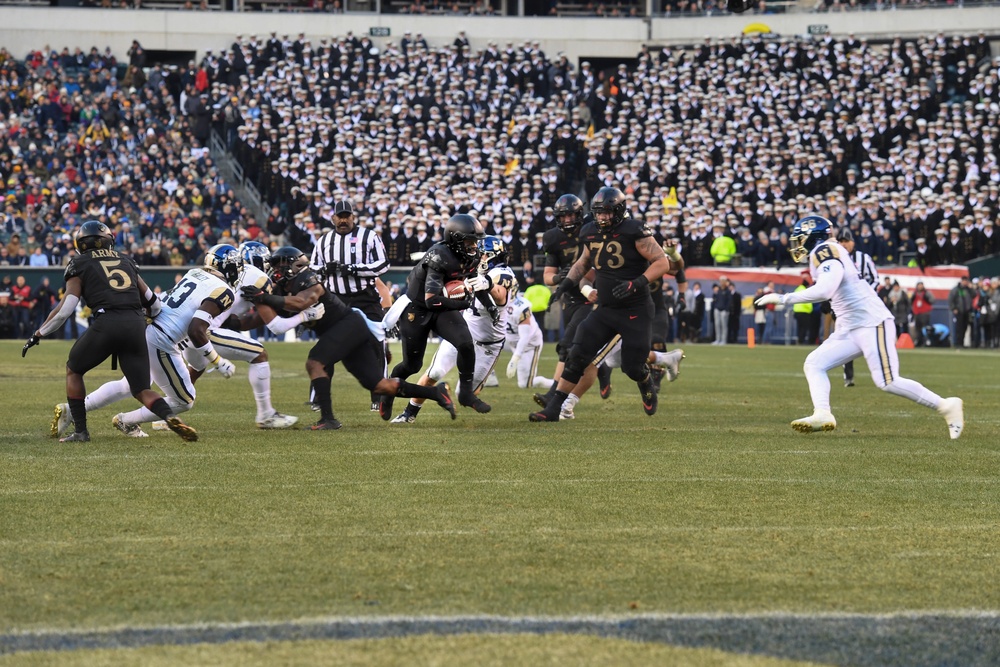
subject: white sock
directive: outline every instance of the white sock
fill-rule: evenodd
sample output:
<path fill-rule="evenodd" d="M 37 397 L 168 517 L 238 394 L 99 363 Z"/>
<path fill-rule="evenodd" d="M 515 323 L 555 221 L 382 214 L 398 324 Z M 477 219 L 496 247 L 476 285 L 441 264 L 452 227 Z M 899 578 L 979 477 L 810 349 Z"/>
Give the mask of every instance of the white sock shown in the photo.
<path fill-rule="evenodd" d="M 409 404 L 415 407 L 421 407 L 422 403 L 417 400 L 418 399 L 412 398 L 409 400 Z"/>
<path fill-rule="evenodd" d="M 819 367 L 808 363 L 804 365 L 804 371 L 808 384 L 815 412 L 821 411 L 830 412 L 830 391 L 831 385 L 826 371 Z"/>
<path fill-rule="evenodd" d="M 552 384 L 552 379 L 541 376 L 535 376 L 533 383 L 533 388 L 547 388 Z"/>
<path fill-rule="evenodd" d="M 131 389 L 126 378 L 122 378 L 121 380 L 108 382 L 102 385 L 94 391 L 88 394 L 85 398 L 85 407 L 88 412 L 107 406 L 131 396 Z"/>
<path fill-rule="evenodd" d="M 581 398 L 572 393 L 570 393 L 564 401 L 561 407 L 561 411 L 572 411 L 580 399 Z"/>
<path fill-rule="evenodd" d="M 160 417 L 144 406 L 133 411 L 121 414 L 123 421 L 129 424 L 138 424 L 156 421 L 160 421 Z M 176 415 L 189 410 L 194 405 L 177 401 L 168 397 L 163 397 L 172 411 Z"/>
<path fill-rule="evenodd" d="M 926 407 L 938 409 L 942 399 L 939 395 L 929 390 L 918 382 L 904 378 L 898 377 L 883 388 L 890 393 L 904 397 Z"/>
<path fill-rule="evenodd" d="M 252 387 L 257 409 L 257 421 L 261 421 L 276 413 L 271 403 L 270 394 L 270 378 L 271 376 L 269 362 L 265 361 L 258 363 L 250 363 L 249 368 L 248 378 Z"/>

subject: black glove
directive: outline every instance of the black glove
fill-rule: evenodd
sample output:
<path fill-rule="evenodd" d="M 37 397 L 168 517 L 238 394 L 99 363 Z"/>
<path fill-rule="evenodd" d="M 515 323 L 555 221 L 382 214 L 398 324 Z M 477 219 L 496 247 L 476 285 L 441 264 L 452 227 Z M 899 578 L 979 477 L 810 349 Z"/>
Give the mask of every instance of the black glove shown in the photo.
<path fill-rule="evenodd" d="M 26 356 L 28 350 L 32 347 L 40 343 L 41 337 L 36 331 L 26 342 L 22 349 L 22 359 Z"/>
<path fill-rule="evenodd" d="M 612 289 L 612 295 L 617 299 L 623 299 L 639 293 L 648 287 L 649 281 L 644 274 L 630 281 L 619 281 L 617 285 Z"/>
<path fill-rule="evenodd" d="M 496 326 L 499 322 L 502 314 L 502 309 L 497 306 L 488 306 L 487 310 L 491 318 L 492 324 Z"/>
<path fill-rule="evenodd" d="M 571 266 L 565 266 L 558 270 L 554 276 L 554 282 L 559 283 L 566 279 L 571 268 Z"/>
<path fill-rule="evenodd" d="M 550 300 L 550 304 L 555 301 L 557 301 L 570 290 L 576 287 L 577 283 L 568 278 L 563 278 L 559 284 L 556 290 L 553 294 Z"/>
<path fill-rule="evenodd" d="M 242 297 L 247 301 L 251 303 L 256 304 L 260 302 L 266 294 L 261 288 L 253 285 L 246 285 L 241 288 Z"/>

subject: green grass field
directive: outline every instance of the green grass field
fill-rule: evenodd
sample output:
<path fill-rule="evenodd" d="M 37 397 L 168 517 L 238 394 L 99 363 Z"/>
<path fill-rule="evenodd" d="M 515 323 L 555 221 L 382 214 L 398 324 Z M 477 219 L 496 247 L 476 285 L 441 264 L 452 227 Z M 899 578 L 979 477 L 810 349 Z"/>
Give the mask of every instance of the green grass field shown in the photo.
<path fill-rule="evenodd" d="M 634 384 L 616 370 L 612 397 L 585 396 L 572 423 L 530 424 L 531 395 L 501 376 L 502 387 L 482 394 L 495 410 L 483 416 L 462 408 L 454 423 L 436 406 L 425 407 L 416 425 L 388 425 L 368 411 L 368 394 L 340 367 L 334 381 L 334 409 L 345 427 L 338 432 L 258 431 L 245 364 L 229 382 L 212 373 L 199 382 L 197 406 L 183 417 L 200 432 L 198 443 L 186 444 L 169 432 L 128 440 L 111 427 L 111 417 L 135 402 L 90 414 L 91 443 L 64 446 L 46 436 L 54 404 L 63 400 L 67 342 L 45 341 L 21 360 L 21 341 L 4 341 L 0 349 L 0 664 L 304 664 L 653 664 L 740 665 L 788 664 L 783 657 L 843 664 L 865 664 L 820 649 L 780 650 L 791 641 L 762 642 L 756 656 L 668 637 L 600 636 L 560 628 L 523 634 L 483 631 L 372 638 L 190 643 L 53 652 L 15 652 L 13 637 L 47 632 L 58 649 L 62 637 L 93 630 L 239 624 L 327 623 L 342 620 L 457 618 L 641 620 L 703 618 L 867 618 L 933 614 L 988 619 L 979 641 L 987 657 L 1000 655 L 1000 492 L 997 473 L 1000 436 L 1000 355 L 984 351 L 922 350 L 901 352 L 901 373 L 944 395 L 965 399 L 966 433 L 954 442 L 937 413 L 875 389 L 859 364 L 857 386 L 846 390 L 834 376 L 833 407 L 839 426 L 833 433 L 801 435 L 787 423 L 812 411 L 801 367 L 806 349 L 691 346 L 677 383 L 664 384 L 657 416 L 644 416 Z M 274 405 L 309 422 L 303 344 L 271 344 Z M 86 376 L 90 390 L 119 376 L 107 366 Z M 912 664 L 905 647 L 927 637 L 913 635 L 893 664 Z M 548 348 L 539 371 L 551 375 L 555 351 Z M 955 664 L 946 645 L 931 661 Z"/>

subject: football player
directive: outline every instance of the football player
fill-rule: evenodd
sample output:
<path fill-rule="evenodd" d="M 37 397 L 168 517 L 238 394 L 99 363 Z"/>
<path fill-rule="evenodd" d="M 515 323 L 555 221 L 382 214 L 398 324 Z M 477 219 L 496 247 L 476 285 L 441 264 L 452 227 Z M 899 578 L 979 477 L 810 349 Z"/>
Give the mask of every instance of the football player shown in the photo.
<path fill-rule="evenodd" d="M 958 397 L 942 398 L 919 383 L 899 375 L 894 318 L 851 260 L 846 249 L 830 237 L 833 224 L 820 215 L 808 215 L 794 224 L 789 240 L 791 257 L 798 263 L 808 262 L 813 285 L 806 289 L 782 295 L 767 294 L 756 299 L 757 305 L 814 303 L 830 300 L 833 311 L 837 313 L 836 330 L 806 357 L 804 368 L 814 408 L 813 415 L 790 422 L 792 428 L 800 432 L 833 431 L 837 424 L 830 407 L 830 383 L 827 371 L 863 355 L 868 365 L 873 380 L 880 389 L 909 399 L 923 406 L 935 409 L 946 421 L 951 439 L 958 439 L 964 427 L 963 401 Z"/>
<path fill-rule="evenodd" d="M 207 249 L 202 267 L 190 270 L 172 289 L 162 296 L 162 308 L 146 330 L 152 381 L 164 392 L 168 404 L 176 413 L 190 410 L 194 405 L 196 393 L 180 345 L 188 345 L 225 378 L 231 378 L 236 367 L 216 351 L 209 337 L 209 326 L 212 320 L 227 313 L 235 301 L 233 287 L 239 283 L 243 265 L 236 248 L 227 244 L 219 244 Z M 128 437 L 149 437 L 138 425 L 156 420 L 157 416 L 146 407 L 130 412 L 116 414 L 111 423 Z M 114 403 L 128 395 L 127 380 L 108 382 L 86 397 L 86 408 L 89 412 Z"/>
<path fill-rule="evenodd" d="M 542 240 L 546 264 L 542 278 L 546 285 L 556 287 L 564 280 L 573 265 L 581 255 L 584 246 L 580 232 L 584 223 L 584 203 L 576 195 L 564 194 L 556 201 L 553 210 L 557 225 L 545 232 Z M 558 360 L 548 392 L 534 395 L 534 400 L 543 407 L 552 399 L 580 323 L 588 316 L 594 305 L 581 294 L 578 287 L 571 287 L 562 293 L 561 297 L 551 299 L 550 307 L 557 302 L 562 310 L 562 320 L 564 324 L 563 336 L 557 344 Z M 583 394 L 599 376 L 597 367 L 588 366 L 578 384 L 578 391 Z M 601 374 L 601 396 L 608 399 L 611 389 L 609 369 L 604 368 Z"/>
<path fill-rule="evenodd" d="M 464 298 L 446 296 L 444 288 L 449 282 L 471 278 L 477 274 L 480 261 L 479 239 L 483 237 L 482 227 L 473 216 L 459 213 L 452 216 L 444 226 L 442 241 L 432 245 L 408 276 L 406 293 L 410 300 L 398 318 L 403 359 L 392 369 L 391 376 L 404 379 L 419 371 L 423 363 L 428 337 L 434 332 L 455 347 L 459 379 L 459 404 L 482 411 L 485 404 L 473 393 L 476 386 L 474 379 L 476 360 L 475 344 L 465 319 L 460 312 L 472 306 L 473 292 L 467 292 Z M 392 396 L 382 396 L 379 412 L 384 420 L 391 420 Z"/>
<path fill-rule="evenodd" d="M 51 429 L 51 436 L 58 436 L 67 430 L 71 421 L 76 425 L 73 433 L 61 438 L 59 442 L 86 442 L 90 440 L 85 403 L 86 390 L 83 375 L 114 354 L 123 367 L 126 394 L 136 398 L 150 411 L 166 421 L 168 427 L 186 440 L 197 440 L 197 433 L 178 418 L 165 400 L 150 389 L 150 363 L 142 308 L 149 308 L 152 314 L 158 314 L 160 303 L 139 275 L 137 266 L 132 259 L 116 252 L 113 234 L 103 222 L 92 220 L 83 223 L 74 240 L 78 253 L 66 267 L 64 295 L 58 305 L 29 339 L 22 350 L 22 357 L 45 336 L 59 330 L 67 318 L 74 316 L 77 304 L 83 298 L 94 314 L 93 323 L 72 346 L 66 366 L 67 403 L 57 405 Z"/>
<path fill-rule="evenodd" d="M 544 343 L 544 335 L 531 311 L 531 303 L 521 294 L 517 294 L 507 307 L 505 340 L 514 352 L 506 368 L 506 377 L 512 378 L 516 377 L 519 388 L 536 387 L 548 387 L 552 381 L 548 378 L 536 375 L 538 363 Z"/>
<path fill-rule="evenodd" d="M 255 286 L 243 287 L 244 297 L 257 305 L 256 313 L 250 316 L 248 323 L 251 327 L 265 322 L 276 334 L 303 323 L 314 329 L 320 338 L 309 352 L 306 367 L 311 383 L 315 402 L 319 404 L 321 418 L 310 430 L 337 430 L 343 426 L 333 413 L 330 387 L 333 367 L 339 361 L 369 391 L 379 395 L 428 398 L 434 400 L 455 418 L 455 411 L 446 382 L 433 387 L 425 387 L 409 383 L 402 379 L 382 377 L 382 343 L 371 329 L 379 330 L 359 310 L 350 308 L 334 294 L 325 288 L 318 273 L 309 266 L 309 258 L 295 247 L 282 247 L 271 256 L 270 278 L 279 294 L 270 294 Z"/>
<path fill-rule="evenodd" d="M 601 360 L 620 337 L 622 344 L 622 371 L 638 385 L 644 411 L 651 417 L 657 410 L 657 391 L 646 359 L 651 348 L 653 305 L 649 290 L 650 282 L 660 278 L 670 270 L 670 261 L 647 227 L 635 219 L 628 217 L 625 194 L 617 188 L 603 187 L 595 194 L 591 206 L 595 220 L 580 231 L 584 246 L 579 258 L 559 285 L 553 298 L 577 288 L 586 299 L 596 288 L 597 305 L 580 324 L 556 392 L 543 410 L 529 415 L 529 420 L 535 422 L 558 422 L 562 404 L 580 380 L 587 365 Z M 593 285 L 587 276 L 592 268 L 594 272 Z"/>
<path fill-rule="evenodd" d="M 482 274 L 466 280 L 466 286 L 469 291 L 488 296 L 476 301 L 462 313 L 475 344 L 475 367 L 472 381 L 476 398 L 472 407 L 483 414 L 492 408 L 478 397 L 487 378 L 494 369 L 504 345 L 507 313 L 506 306 L 518 291 L 515 273 L 507 266 L 508 252 L 503 240 L 494 236 L 487 236 L 479 241 L 481 258 L 480 263 Z M 457 350 L 448 340 L 442 340 L 429 368 L 417 383 L 426 386 L 432 385 L 441 379 L 456 366 Z M 424 400 L 412 398 L 402 414 L 393 419 L 391 423 L 414 423 Z M 460 381 L 459 394 L 463 390 Z"/>
<path fill-rule="evenodd" d="M 274 409 L 271 403 L 270 368 L 267 352 L 260 342 L 244 332 L 240 318 L 252 308 L 252 304 L 245 300 L 240 289 L 248 284 L 265 290 L 269 284 L 267 273 L 270 251 L 264 244 L 252 241 L 242 243 L 238 249 L 243 266 L 240 282 L 235 288 L 235 303 L 228 312 L 213 319 L 209 327 L 209 339 L 220 355 L 231 361 L 245 361 L 249 363 L 248 378 L 252 388 L 257 409 L 255 423 L 259 429 L 277 429 L 290 428 L 298 422 L 298 417 L 283 414 Z M 197 381 L 207 368 L 205 358 L 196 352 L 192 346 L 181 343 L 193 384 Z M 165 422 L 154 422 L 151 427 L 155 430 L 162 430 L 166 428 Z"/>

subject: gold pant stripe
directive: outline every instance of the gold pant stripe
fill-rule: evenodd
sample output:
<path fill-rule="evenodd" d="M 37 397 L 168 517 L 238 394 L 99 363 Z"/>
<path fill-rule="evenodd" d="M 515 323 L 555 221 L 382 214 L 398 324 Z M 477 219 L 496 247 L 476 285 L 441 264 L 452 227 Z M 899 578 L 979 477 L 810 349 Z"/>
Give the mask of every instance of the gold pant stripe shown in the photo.
<path fill-rule="evenodd" d="M 186 403 L 193 403 L 195 399 L 193 394 L 186 385 L 176 368 L 170 355 L 162 350 L 158 350 L 157 355 L 160 365 L 167 377 L 168 382 L 176 394 L 178 399 Z"/>
<path fill-rule="evenodd" d="M 225 347 L 242 350 L 259 354 L 263 352 L 264 348 L 262 344 L 258 342 L 249 342 L 242 338 L 237 336 L 233 337 L 218 333 L 216 330 L 209 332 L 209 338 L 215 347 Z"/>
<path fill-rule="evenodd" d="M 591 364 L 598 366 L 611 351 L 614 347 L 621 339 L 621 335 L 617 334 L 598 352 Z"/>
<path fill-rule="evenodd" d="M 885 327 L 885 323 L 881 323 L 876 327 L 877 343 L 880 362 L 884 380 L 887 385 L 893 381 L 891 366 L 888 354 Z"/>

